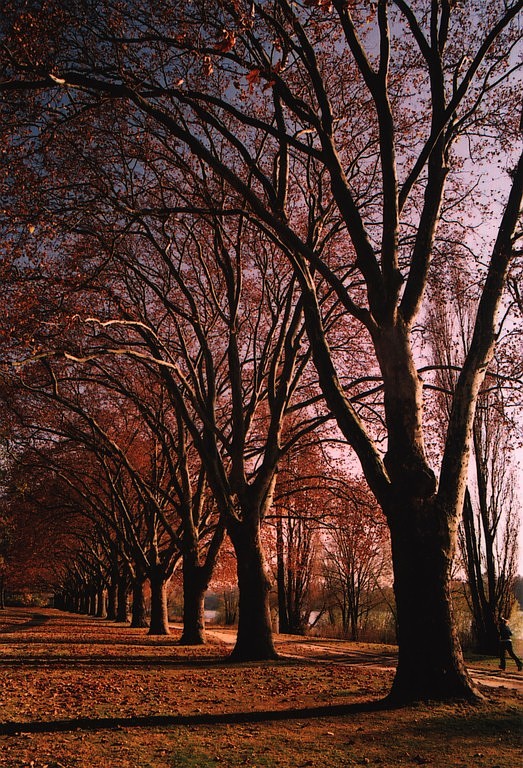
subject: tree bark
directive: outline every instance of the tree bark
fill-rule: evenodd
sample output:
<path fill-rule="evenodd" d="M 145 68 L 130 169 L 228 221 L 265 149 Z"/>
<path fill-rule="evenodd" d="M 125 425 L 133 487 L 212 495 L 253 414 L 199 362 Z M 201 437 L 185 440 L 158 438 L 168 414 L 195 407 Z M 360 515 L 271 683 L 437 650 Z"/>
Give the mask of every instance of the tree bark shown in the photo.
<path fill-rule="evenodd" d="M 235 624 L 238 610 L 238 598 L 236 589 L 225 589 L 223 593 L 224 613 L 224 621 L 226 626 L 231 626 Z"/>
<path fill-rule="evenodd" d="M 128 619 L 129 605 L 129 584 L 127 575 L 122 574 L 118 579 L 117 592 L 117 606 L 116 621 L 119 622 L 127 623 Z"/>
<path fill-rule="evenodd" d="M 145 628 L 149 625 L 147 619 L 144 592 L 144 588 L 145 578 L 134 578 L 132 585 L 132 607 L 131 628 Z"/>
<path fill-rule="evenodd" d="M 81 588 L 80 596 L 79 613 L 88 615 L 89 611 L 89 592 L 87 587 L 84 583 Z"/>
<path fill-rule="evenodd" d="M 182 635 L 179 641 L 181 645 L 201 645 L 206 644 L 204 602 L 208 583 L 207 572 L 195 559 L 195 554 L 191 552 L 183 556 L 183 628 Z"/>
<path fill-rule="evenodd" d="M 446 515 L 435 507 L 435 503 L 432 499 L 415 501 L 387 510 L 390 524 L 394 572 L 394 584 L 398 621 L 399 660 L 395 678 L 388 700 L 396 705 L 422 700 L 443 700 L 462 699 L 472 701 L 480 697 L 466 670 L 452 615 L 451 584 L 451 568 L 454 549 L 452 530 L 446 523 Z"/>
<path fill-rule="evenodd" d="M 489 592 L 489 600 L 485 592 L 485 586 L 481 563 L 480 544 L 477 539 L 474 520 L 474 512 L 468 488 L 464 498 L 463 512 L 464 544 L 466 558 L 466 563 L 471 606 L 473 617 L 473 625 L 476 650 L 493 655 L 497 655 L 499 647 L 498 631 L 494 607 L 495 599 L 491 602 Z M 488 531 L 484 534 L 488 536 Z"/>
<path fill-rule="evenodd" d="M 89 585 L 88 590 L 88 614 L 92 616 L 96 616 L 97 610 L 97 590 L 96 585 L 94 582 Z"/>
<path fill-rule="evenodd" d="M 230 522 L 228 526 L 229 535 L 233 544 L 237 560 L 237 570 L 239 594 L 239 619 L 236 643 L 230 658 L 234 661 L 248 661 L 277 659 L 277 654 L 274 647 L 270 613 L 269 596 L 271 585 L 261 541 L 258 521 L 246 520 L 241 523 Z"/>
<path fill-rule="evenodd" d="M 397 325 L 373 329 L 373 339 L 384 382 L 384 400 L 388 433 L 387 452 L 382 463 L 376 449 L 344 394 L 335 371 L 314 292 L 309 290 L 304 294 L 307 330 L 323 392 L 344 435 L 357 452 L 366 478 L 385 514 L 390 528 L 398 627 L 399 663 L 390 696 L 390 702 L 403 703 L 425 700 L 474 699 L 479 695 L 466 671 L 452 616 L 450 581 L 450 568 L 454 550 L 458 515 L 461 511 L 451 493 L 444 510 L 435 506 L 437 487 L 436 478 L 425 457 L 422 420 L 423 404 L 421 383 L 414 365 L 408 325 L 398 318 Z M 464 477 L 465 451 L 463 447 L 455 460 L 459 465 L 458 479 Z"/>
<path fill-rule="evenodd" d="M 96 616 L 99 618 L 104 618 L 106 615 L 105 592 L 105 586 L 101 581 L 98 586 L 97 597 L 97 605 Z"/>
<path fill-rule="evenodd" d="M 161 568 L 152 568 L 149 576 L 151 591 L 151 613 L 149 630 L 148 635 L 169 635 L 170 633 L 168 618 L 167 595 L 167 588 L 168 582 Z"/>
<path fill-rule="evenodd" d="M 106 616 L 107 620 L 114 621 L 116 620 L 117 612 L 117 582 L 112 576 L 108 584 L 107 593 L 107 614 Z"/>
<path fill-rule="evenodd" d="M 290 625 L 287 607 L 287 591 L 285 577 L 284 546 L 283 539 L 283 527 L 281 515 L 278 515 L 276 521 L 276 542 L 277 564 L 277 581 L 278 603 L 278 629 L 280 633 L 289 633 Z"/>

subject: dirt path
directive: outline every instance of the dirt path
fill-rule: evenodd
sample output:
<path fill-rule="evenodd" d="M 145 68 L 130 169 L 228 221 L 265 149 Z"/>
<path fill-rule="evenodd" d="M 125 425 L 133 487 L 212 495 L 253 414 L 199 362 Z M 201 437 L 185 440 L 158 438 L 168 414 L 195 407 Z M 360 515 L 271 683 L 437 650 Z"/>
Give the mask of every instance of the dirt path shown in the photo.
<path fill-rule="evenodd" d="M 274 645 L 282 656 L 294 658 L 307 658 L 310 662 L 320 663 L 336 659 L 341 663 L 348 665 L 356 665 L 363 668 L 376 668 L 395 670 L 397 655 L 393 647 L 356 643 L 326 638 L 315 638 L 301 639 L 295 636 L 285 635 L 274 635 Z M 483 667 L 478 664 L 468 663 L 468 669 L 474 681 L 480 685 L 494 688 L 505 687 L 523 693 L 523 673 L 509 668 L 504 671 Z M 236 630 L 219 628 L 219 630 L 210 629 L 207 633 L 209 637 L 233 646 L 236 639 Z"/>
<path fill-rule="evenodd" d="M 81 638 L 82 643 L 74 653 L 79 654 L 81 648 L 89 661 L 93 660 L 92 652 L 87 650 L 92 643 L 107 642 L 112 649 L 111 657 L 116 665 L 114 648 L 129 643 L 126 655 L 117 661 L 122 664 L 131 657 L 137 663 L 151 650 L 147 646 L 153 646 L 157 663 L 167 663 L 171 657 L 173 638 L 142 637 L 137 646 L 133 646 L 138 637 L 127 626 L 101 622 L 91 617 L 61 614 L 53 609 L 13 609 L 0 612 L 0 656 L 5 663 L 11 654 L 15 660 L 21 648 L 27 649 L 21 655 L 31 657 L 30 647 L 38 649 L 37 654 L 54 642 L 59 647 L 70 638 L 63 633 L 71 631 L 77 643 Z M 306 659 L 309 663 L 325 665 L 334 661 L 345 666 L 371 670 L 375 669 L 393 671 L 398 660 L 395 646 L 349 642 L 336 639 L 274 634 L 275 646 L 280 655 L 287 658 Z M 497 668 L 497 660 L 491 658 L 467 663 L 472 677 L 478 684 L 492 688 L 504 688 L 523 694 L 523 673 L 518 673 L 512 661 L 508 660 L 507 670 L 502 671 Z M 236 638 L 236 629 L 210 626 L 207 630 L 208 639 L 225 647 L 234 645 Z M 12 653 L 9 647 L 12 642 L 18 643 L 16 652 Z M 181 624 L 171 623 L 174 632 L 181 630 Z M 186 649 L 187 659 L 195 650 Z M 121 637 L 124 632 L 129 633 L 125 640 Z M 212 653 L 213 649 L 209 646 L 206 653 Z"/>

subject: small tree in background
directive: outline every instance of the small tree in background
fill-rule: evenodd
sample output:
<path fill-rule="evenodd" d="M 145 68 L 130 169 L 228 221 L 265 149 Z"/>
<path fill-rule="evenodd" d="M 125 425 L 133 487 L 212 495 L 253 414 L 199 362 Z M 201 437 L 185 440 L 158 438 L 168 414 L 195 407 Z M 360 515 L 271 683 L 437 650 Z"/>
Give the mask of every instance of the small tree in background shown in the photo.
<path fill-rule="evenodd" d="M 329 511 L 331 480 L 331 468 L 325 459 L 321 447 L 321 433 L 317 433 L 310 442 L 297 446 L 280 464 L 271 519 L 274 527 L 274 539 L 273 548 L 275 563 L 273 567 L 277 588 L 279 629 L 281 633 L 304 634 L 309 625 L 312 608 L 311 591 L 313 582 L 318 576 L 318 561 L 322 552 L 321 537 Z"/>
<path fill-rule="evenodd" d="M 495 386 L 491 391 L 484 391 L 480 399 L 474 422 L 473 441 L 474 445 L 473 462 L 475 494 L 468 489 L 464 499 L 463 517 L 459 533 L 460 552 L 467 576 L 467 593 L 473 618 L 473 633 L 477 650 L 485 653 L 496 654 L 498 649 L 498 621 L 501 614 L 509 617 L 515 600 L 514 589 L 517 565 L 520 503 L 516 491 L 516 477 L 509 446 L 510 442 L 508 431 L 510 427 L 504 414 L 502 402 L 499 397 L 499 388 Z"/>
<path fill-rule="evenodd" d="M 330 516 L 330 524 L 324 536 L 326 553 L 323 570 L 327 587 L 341 614 L 343 635 L 353 640 L 358 640 L 367 623 L 371 611 L 384 603 L 381 588 L 391 581 L 391 569 L 390 546 L 386 522 L 373 497 L 361 482 L 347 484 L 345 495 L 338 497 L 337 511 Z"/>
<path fill-rule="evenodd" d="M 505 327 L 501 327 L 497 350 L 479 394 L 472 430 L 472 458 L 458 534 L 459 550 L 459 564 L 464 570 L 466 596 L 472 616 L 472 642 L 478 651 L 495 655 L 498 650 L 498 617 L 509 613 L 514 599 L 514 582 L 517 566 L 517 546 L 519 527 L 519 502 L 516 487 L 516 471 L 515 450 L 521 441 L 521 430 L 515 415 L 521 410 L 521 361 L 516 350 L 521 341 L 521 318 L 517 316 L 517 304 L 506 302 Z M 468 294 L 470 289 L 464 275 L 465 265 L 454 265 L 446 270 L 437 289 L 438 297 L 444 290 L 448 297 L 444 305 L 437 299 L 432 304 L 425 337 L 434 363 L 433 382 L 438 394 L 439 407 L 432 414 L 439 434 L 445 430 L 460 366 L 470 344 L 474 321 Z"/>

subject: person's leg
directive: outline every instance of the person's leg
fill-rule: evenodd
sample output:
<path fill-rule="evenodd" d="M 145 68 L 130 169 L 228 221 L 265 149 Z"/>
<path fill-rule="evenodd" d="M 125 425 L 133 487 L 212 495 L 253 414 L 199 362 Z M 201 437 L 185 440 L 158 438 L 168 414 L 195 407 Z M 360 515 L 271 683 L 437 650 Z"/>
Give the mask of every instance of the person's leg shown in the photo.
<path fill-rule="evenodd" d="M 511 642 L 507 644 L 507 649 L 509 654 L 515 662 L 519 671 L 520 670 L 523 668 L 523 663 L 519 657 L 516 654 L 513 649 L 512 642 Z"/>
<path fill-rule="evenodd" d="M 500 662 L 499 666 L 501 670 L 505 670 L 506 664 L 506 645 L 503 641 L 500 644 Z"/>

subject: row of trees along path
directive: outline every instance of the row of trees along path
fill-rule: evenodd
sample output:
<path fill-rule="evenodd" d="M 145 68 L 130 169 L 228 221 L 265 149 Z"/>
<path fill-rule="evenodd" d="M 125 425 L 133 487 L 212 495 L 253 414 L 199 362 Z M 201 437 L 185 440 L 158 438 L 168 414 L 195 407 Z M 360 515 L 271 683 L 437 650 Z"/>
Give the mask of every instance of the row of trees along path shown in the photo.
<path fill-rule="evenodd" d="M 226 527 L 236 555 L 241 608 L 235 658 L 270 658 L 274 655 L 260 527 L 273 499 L 278 460 L 314 423 L 332 416 L 385 514 L 391 535 L 400 658 L 390 700 L 473 698 L 477 693 L 464 666 L 451 611 L 449 579 L 465 492 L 475 407 L 499 330 L 497 318 L 511 266 L 522 195 L 523 159 L 517 157 L 519 122 L 516 49 L 522 0 L 492 2 L 482 9 L 466 3 L 383 0 L 374 3 L 313 0 L 307 4 L 226 1 L 109 4 L 49 1 L 41 8 L 20 9 L 18 3 L 4 3 L 1 54 L 2 129 L 12 162 L 6 186 L 6 274 L 20 276 L 18 314 L 11 327 L 10 363 L 32 356 L 20 377 L 35 397 L 35 411 L 50 409 L 56 433 L 65 414 L 87 443 L 90 434 L 106 442 L 98 460 L 117 499 L 115 513 L 144 557 L 136 558 L 151 580 L 168 578 L 173 562 L 159 544 L 167 505 L 176 505 L 184 567 L 190 568 L 206 518 L 205 495 L 185 470 L 185 446 L 193 455 L 209 488 L 220 520 L 207 534 L 215 544 Z M 473 333 L 460 362 L 444 433 L 432 453 L 432 422 L 417 364 L 423 357 L 423 328 L 429 305 L 442 300 L 441 283 L 448 262 L 466 264 L 471 284 L 481 278 Z M 115 408 L 89 402 L 93 386 L 142 409 L 128 377 L 140 365 L 142 386 L 160 380 L 164 426 L 150 428 L 147 467 L 132 465 L 107 427 Z M 128 482 L 140 502 L 141 530 L 133 532 L 119 487 Z M 482 217 L 485 191 L 495 190 L 498 202 L 487 214 L 492 228 L 476 235 L 472 226 Z M 494 157 L 514 169 L 500 191 L 492 174 Z M 158 471 L 169 474 L 159 495 L 149 477 Z M 197 564 L 190 584 L 205 583 L 205 565 Z M 304 414 L 287 430 L 284 419 L 290 412 Z M 132 414 L 123 441 L 132 442 Z"/>

